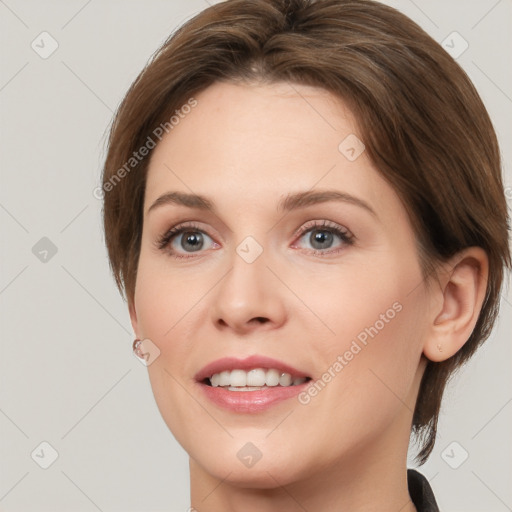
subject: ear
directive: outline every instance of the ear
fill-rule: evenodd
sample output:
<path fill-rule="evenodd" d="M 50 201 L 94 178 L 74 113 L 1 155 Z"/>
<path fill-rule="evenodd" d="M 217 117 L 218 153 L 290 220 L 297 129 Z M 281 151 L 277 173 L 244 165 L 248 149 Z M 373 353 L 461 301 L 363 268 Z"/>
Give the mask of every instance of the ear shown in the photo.
<path fill-rule="evenodd" d="M 470 247 L 456 254 L 448 263 L 440 277 L 441 289 L 441 307 L 437 306 L 433 319 L 429 327 L 429 334 L 426 338 L 423 350 L 424 355 L 430 360 L 436 362 L 444 361 L 459 351 L 467 341 L 471 335 L 477 322 L 486 294 L 488 275 L 488 257 L 484 250 L 478 247 Z"/>

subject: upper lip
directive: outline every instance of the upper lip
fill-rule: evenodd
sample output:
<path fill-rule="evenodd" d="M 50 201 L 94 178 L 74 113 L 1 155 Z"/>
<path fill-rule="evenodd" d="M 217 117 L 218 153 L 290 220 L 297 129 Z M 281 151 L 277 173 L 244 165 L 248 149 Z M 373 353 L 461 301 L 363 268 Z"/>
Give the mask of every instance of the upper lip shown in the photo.
<path fill-rule="evenodd" d="M 195 379 L 200 382 L 210 377 L 214 374 L 224 371 L 237 369 L 246 370 L 250 370 L 256 368 L 262 368 L 275 369 L 281 372 L 291 374 L 294 378 L 309 377 L 306 373 L 276 359 L 264 356 L 256 355 L 252 355 L 244 359 L 240 359 L 235 357 L 227 357 L 216 360 L 206 365 L 195 375 Z"/>

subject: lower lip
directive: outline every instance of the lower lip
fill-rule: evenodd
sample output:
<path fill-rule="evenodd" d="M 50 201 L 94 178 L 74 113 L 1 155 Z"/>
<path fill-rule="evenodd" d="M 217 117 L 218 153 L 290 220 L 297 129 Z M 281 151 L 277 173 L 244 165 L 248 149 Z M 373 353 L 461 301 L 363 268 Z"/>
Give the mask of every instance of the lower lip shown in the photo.
<path fill-rule="evenodd" d="M 292 386 L 281 386 L 269 387 L 261 390 L 247 391 L 230 391 L 221 387 L 213 387 L 199 382 L 199 384 L 206 397 L 220 407 L 239 413 L 254 413 L 264 411 L 277 404 L 285 400 L 295 397 L 300 393 L 308 386 L 310 381 L 298 385 Z"/>

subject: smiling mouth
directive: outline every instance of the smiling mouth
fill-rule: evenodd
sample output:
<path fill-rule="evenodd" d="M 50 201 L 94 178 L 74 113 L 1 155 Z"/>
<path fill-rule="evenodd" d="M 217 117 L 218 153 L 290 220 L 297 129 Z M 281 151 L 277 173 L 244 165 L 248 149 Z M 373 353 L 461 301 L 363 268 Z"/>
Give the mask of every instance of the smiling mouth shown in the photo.
<path fill-rule="evenodd" d="M 269 388 L 290 387 L 297 386 L 307 382 L 312 379 L 309 377 L 303 377 L 295 376 L 289 373 L 283 372 L 273 368 L 254 368 L 248 371 L 240 369 L 227 370 L 213 374 L 209 377 L 203 379 L 202 383 L 208 386 L 223 388 L 230 391 L 256 391 Z"/>

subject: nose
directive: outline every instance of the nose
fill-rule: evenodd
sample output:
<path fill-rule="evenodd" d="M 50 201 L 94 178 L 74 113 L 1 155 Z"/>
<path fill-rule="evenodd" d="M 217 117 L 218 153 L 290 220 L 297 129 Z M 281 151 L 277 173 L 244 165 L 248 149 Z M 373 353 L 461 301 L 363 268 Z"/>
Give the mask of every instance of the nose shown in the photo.
<path fill-rule="evenodd" d="M 217 329 L 224 330 L 231 330 L 239 335 L 249 333 L 256 330 L 268 330 L 278 328 L 284 324 L 287 314 L 285 306 L 285 287 L 268 268 L 263 253 L 252 264 L 246 261 L 235 252 L 231 261 L 232 265 L 230 269 L 215 288 L 212 297 L 212 319 Z"/>

